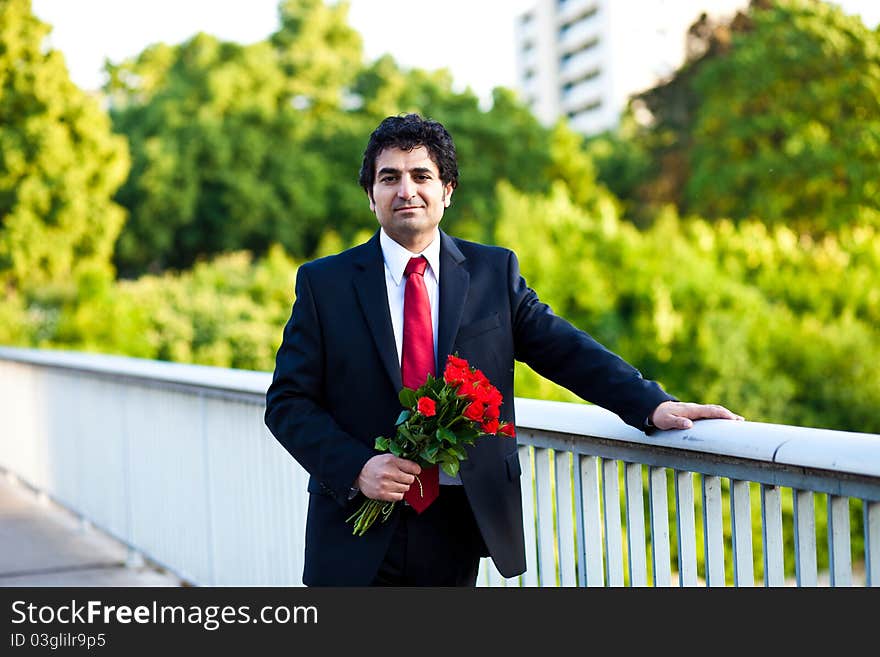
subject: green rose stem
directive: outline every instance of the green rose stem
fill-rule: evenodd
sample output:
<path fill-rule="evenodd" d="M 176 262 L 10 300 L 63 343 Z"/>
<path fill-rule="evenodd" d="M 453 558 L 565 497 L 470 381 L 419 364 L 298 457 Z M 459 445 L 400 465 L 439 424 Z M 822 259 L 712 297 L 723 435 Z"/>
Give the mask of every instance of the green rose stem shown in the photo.
<path fill-rule="evenodd" d="M 345 520 L 347 522 L 355 519 L 353 534 L 361 536 L 366 532 L 380 514 L 382 515 L 382 522 L 386 522 L 390 516 L 394 506 L 395 502 L 383 502 L 379 500 L 370 499 L 366 499 L 355 513 Z"/>
<path fill-rule="evenodd" d="M 346 523 L 355 519 L 353 533 L 354 535 L 363 536 L 379 515 L 381 512 L 382 518 L 382 523 L 386 522 L 392 513 L 395 502 L 385 502 L 368 498 L 362 504 L 357 511 L 346 519 Z M 419 477 L 415 474 L 415 478 L 419 484 L 420 494 L 423 498 L 423 488 Z"/>

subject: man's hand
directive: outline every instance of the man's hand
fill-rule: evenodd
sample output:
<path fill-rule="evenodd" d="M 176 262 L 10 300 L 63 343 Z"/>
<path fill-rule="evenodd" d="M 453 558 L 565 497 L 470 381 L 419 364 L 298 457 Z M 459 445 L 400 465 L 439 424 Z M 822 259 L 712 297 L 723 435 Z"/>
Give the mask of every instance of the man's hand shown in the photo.
<path fill-rule="evenodd" d="M 741 421 L 745 419 L 722 406 L 713 404 L 707 405 L 692 403 L 666 401 L 657 406 L 650 418 L 652 424 L 659 429 L 663 430 L 678 429 L 690 429 L 693 425 L 692 420 L 705 419 L 725 419 Z"/>
<path fill-rule="evenodd" d="M 417 463 L 388 454 L 381 454 L 370 458 L 365 464 L 356 481 L 356 485 L 365 496 L 372 499 L 397 502 L 403 499 L 404 494 L 415 480 L 415 475 L 421 474 L 421 468 Z"/>

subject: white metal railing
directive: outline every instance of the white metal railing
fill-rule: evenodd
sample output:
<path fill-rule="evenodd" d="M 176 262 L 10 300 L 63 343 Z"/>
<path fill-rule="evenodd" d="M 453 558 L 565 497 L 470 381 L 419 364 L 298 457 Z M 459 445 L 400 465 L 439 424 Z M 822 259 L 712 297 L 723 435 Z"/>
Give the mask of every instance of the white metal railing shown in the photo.
<path fill-rule="evenodd" d="M 751 422 L 699 421 L 692 429 L 646 436 L 599 407 L 516 398 L 528 569 L 521 577 L 502 579 L 489 559 L 483 561 L 478 582 L 481 586 L 880 586 L 880 436 Z M 301 585 L 307 474 L 274 439 L 263 424 L 264 396 L 271 374 L 80 353 L 0 348 L 0 466 L 187 582 L 200 585 Z"/>

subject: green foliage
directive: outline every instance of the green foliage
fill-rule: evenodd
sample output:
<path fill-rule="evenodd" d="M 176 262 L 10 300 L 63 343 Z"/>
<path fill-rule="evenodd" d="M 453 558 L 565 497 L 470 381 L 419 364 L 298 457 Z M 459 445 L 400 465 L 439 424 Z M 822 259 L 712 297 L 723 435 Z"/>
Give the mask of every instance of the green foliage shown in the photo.
<path fill-rule="evenodd" d="M 706 62 L 694 80 L 694 88 L 701 100 L 692 129 L 691 173 L 685 192 L 686 208 L 707 217 L 760 218 L 765 222 L 794 224 L 805 230 L 823 230 L 853 223 L 880 223 L 880 34 L 867 29 L 858 17 L 846 16 L 837 6 L 814 0 L 779 0 L 766 9 L 752 10 L 752 29 L 734 34 L 730 54 Z"/>
<path fill-rule="evenodd" d="M 279 30 L 271 36 L 270 41 L 278 53 L 280 66 L 287 84 L 287 96 L 297 105 L 317 115 L 337 110 L 343 102 L 346 89 L 350 86 L 362 64 L 362 44 L 360 36 L 347 22 L 349 3 L 344 0 L 330 4 L 320 0 L 281 0 L 279 7 L 281 25 Z"/>
<path fill-rule="evenodd" d="M 684 214 L 694 213 L 714 221 L 755 219 L 768 224 L 784 225 L 815 234 L 849 225 L 879 225 L 880 216 L 880 32 L 869 30 L 858 17 L 845 15 L 835 4 L 816 0 L 753 0 L 747 11 L 726 22 L 717 24 L 703 15 L 688 33 L 688 61 L 667 81 L 633 98 L 630 115 L 617 132 L 591 139 L 591 151 L 598 157 L 600 178 L 623 199 L 629 218 L 641 225 L 649 224 L 657 210 L 672 203 Z M 651 120 L 632 123 L 635 115 Z"/>
<path fill-rule="evenodd" d="M 0 192 L 0 288 L 19 291 L 29 296 L 61 298 L 71 294 L 78 276 L 113 278 L 110 263 L 113 245 L 124 220 L 124 210 L 110 199 L 129 171 L 128 153 L 124 139 L 111 133 L 110 122 L 96 100 L 82 92 L 70 81 L 62 55 L 44 46 L 50 28 L 32 15 L 29 0 L 3 0 L 0 14 Z M 21 297 L 8 298 L 10 308 L 20 307 Z"/>
<path fill-rule="evenodd" d="M 815 242 L 784 227 L 770 229 L 758 222 L 712 224 L 697 218 L 682 220 L 670 209 L 648 230 L 641 232 L 620 218 L 615 204 L 601 187 L 594 187 L 594 211 L 586 212 L 573 203 L 562 185 L 545 197 L 522 194 L 507 185 L 498 189 L 502 211 L 496 240 L 515 249 L 528 282 L 555 311 L 588 332 L 684 400 L 725 404 L 751 420 L 880 433 L 874 411 L 880 404 L 880 375 L 870 364 L 880 358 L 877 287 L 865 284 L 880 272 L 880 253 L 874 227 L 856 227 Z M 538 383 L 529 372 L 517 369 L 517 395 L 572 401 L 572 394 Z"/>
<path fill-rule="evenodd" d="M 625 216 L 638 226 L 645 226 L 651 223 L 651 202 L 659 194 L 653 189 L 647 199 L 643 187 L 657 175 L 657 167 L 646 139 L 630 110 L 626 110 L 617 129 L 592 136 L 585 140 L 584 149 L 595 170 L 595 178 L 607 187 L 620 202 Z"/>
<path fill-rule="evenodd" d="M 444 227 L 460 235 L 484 240 L 492 234 L 497 213 L 493 187 L 503 179 L 526 191 L 547 191 L 551 177 L 550 133 L 508 89 L 496 89 L 491 109 L 483 111 L 472 91 L 455 92 L 449 71 L 402 70 L 389 55 L 363 65 L 360 38 L 347 23 L 347 3 L 326 4 L 318 0 L 287 0 L 280 5 L 281 28 L 267 40 L 242 47 L 201 33 L 179 46 L 153 45 L 134 59 L 109 67 L 113 126 L 130 140 L 133 170 L 117 197 L 131 214 L 117 245 L 116 263 L 121 273 L 132 278 L 143 272 L 188 267 L 199 258 L 242 248 L 260 256 L 275 241 L 296 257 L 314 257 L 326 232 L 334 231 L 346 245 L 375 224 L 364 193 L 357 185 L 358 170 L 368 135 L 385 116 L 414 111 L 443 122 L 455 136 L 463 181 L 444 220 Z"/>
<path fill-rule="evenodd" d="M 129 275 L 145 270 L 188 267 L 201 255 L 241 249 L 263 252 L 276 240 L 292 252 L 302 252 L 309 239 L 316 240 L 327 209 L 324 196 L 329 182 L 323 174 L 320 157 L 304 147 L 307 132 L 303 115 L 286 102 L 288 81 L 282 73 L 277 52 L 266 42 L 245 46 L 222 42 L 201 33 L 179 47 L 154 46 L 134 60 L 111 68 L 110 90 L 116 103 L 112 112 L 115 127 L 129 138 L 134 159 L 132 174 L 119 192 L 119 201 L 130 210 L 130 218 L 119 241 L 116 257 L 121 271 Z M 143 79 L 149 81 L 147 90 L 133 85 Z"/>
<path fill-rule="evenodd" d="M 135 281 L 123 281 L 90 294 L 88 302 L 65 306 L 50 341 L 52 346 L 88 351 L 123 354 L 145 358 L 265 371 L 274 368 L 274 357 L 281 340 L 281 330 L 289 315 L 297 265 L 277 246 L 256 262 L 248 252 L 235 252 L 219 256 L 214 261 L 197 263 L 190 272 L 146 275 Z"/>

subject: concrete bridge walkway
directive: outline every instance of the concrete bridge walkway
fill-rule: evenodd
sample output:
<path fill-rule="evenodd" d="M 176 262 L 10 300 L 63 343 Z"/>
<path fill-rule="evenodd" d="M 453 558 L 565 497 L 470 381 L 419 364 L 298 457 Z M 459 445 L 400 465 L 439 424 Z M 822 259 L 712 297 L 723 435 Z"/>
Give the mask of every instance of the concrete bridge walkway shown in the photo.
<path fill-rule="evenodd" d="M 129 553 L 127 547 L 100 531 L 82 522 L 78 517 L 0 471 L 0 587 L 175 587 L 183 585 L 178 578 L 149 563 L 127 564 Z"/>

